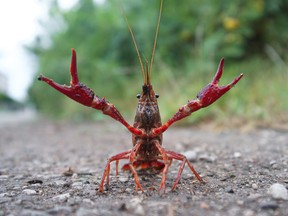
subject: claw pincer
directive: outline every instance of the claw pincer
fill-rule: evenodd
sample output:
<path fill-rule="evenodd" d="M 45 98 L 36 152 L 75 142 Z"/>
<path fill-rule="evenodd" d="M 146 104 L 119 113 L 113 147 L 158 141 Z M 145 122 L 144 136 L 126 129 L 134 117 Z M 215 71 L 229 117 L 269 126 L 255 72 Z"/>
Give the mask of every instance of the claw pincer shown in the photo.
<path fill-rule="evenodd" d="M 52 80 L 41 75 L 38 78 L 38 80 L 46 82 L 49 85 L 60 92 L 64 94 L 70 98 L 86 106 L 91 106 L 92 102 L 94 99 L 94 92 L 89 88 L 83 84 L 79 82 L 77 71 L 76 53 L 74 49 L 72 49 L 72 58 L 71 62 L 70 71 L 71 77 L 70 86 L 62 85 L 56 83 Z"/>
<path fill-rule="evenodd" d="M 218 84 L 223 73 L 224 63 L 224 58 L 222 58 L 219 64 L 218 69 L 211 83 L 210 83 L 199 92 L 197 96 L 197 99 L 201 101 L 201 107 L 206 107 L 212 104 L 213 103 L 228 91 L 242 78 L 243 74 L 241 74 L 236 78 L 229 84 L 228 85 L 219 87 Z"/>
<path fill-rule="evenodd" d="M 89 88 L 83 84 L 82 83 L 78 83 L 75 85 L 68 86 L 64 85 L 60 85 L 56 83 L 52 80 L 47 78 L 42 75 L 40 75 L 37 79 L 45 82 L 52 87 L 65 95 L 70 98 L 86 106 L 91 106 L 92 102 L 94 98 L 94 92 Z"/>

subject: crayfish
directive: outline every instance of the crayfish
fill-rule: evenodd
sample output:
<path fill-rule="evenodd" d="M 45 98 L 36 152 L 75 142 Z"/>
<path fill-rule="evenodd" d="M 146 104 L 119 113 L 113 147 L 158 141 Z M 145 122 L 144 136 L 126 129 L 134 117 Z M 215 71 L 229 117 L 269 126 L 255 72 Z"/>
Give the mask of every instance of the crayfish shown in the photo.
<path fill-rule="evenodd" d="M 209 106 L 217 100 L 234 86 L 243 76 L 242 73 L 229 84 L 224 86 L 217 85 L 223 73 L 224 59 L 223 57 L 219 64 L 218 69 L 212 81 L 198 93 L 196 99 L 188 101 L 188 103 L 184 105 L 164 124 L 162 124 L 157 101 L 159 95 L 154 92 L 150 78 L 151 78 L 152 68 L 156 46 L 163 3 L 162 0 L 160 2 L 160 8 L 153 47 L 150 63 L 146 60 L 145 69 L 143 63 L 138 47 L 131 28 L 129 24 L 121 3 L 121 8 L 136 49 L 144 81 L 141 94 L 137 94 L 138 104 L 134 122 L 132 126 L 126 121 L 112 103 L 110 103 L 104 98 L 98 97 L 90 88 L 79 82 L 76 59 L 76 52 L 72 48 L 72 56 L 70 70 L 71 77 L 70 86 L 61 85 L 48 78 L 41 75 L 37 78 L 45 82 L 52 87 L 72 99 L 81 104 L 101 111 L 105 114 L 122 123 L 132 134 L 132 138 L 133 148 L 113 156 L 108 159 L 100 184 L 99 192 L 103 192 L 105 181 L 107 186 L 109 185 L 110 168 L 110 164 L 115 161 L 116 163 L 116 176 L 118 172 L 119 161 L 125 159 L 130 162 L 125 164 L 122 169 L 131 171 L 134 177 L 136 190 L 144 191 L 139 180 L 138 170 L 154 170 L 162 173 L 162 178 L 160 183 L 159 190 L 165 190 L 168 170 L 174 159 L 181 162 L 176 179 L 172 187 L 172 191 L 176 188 L 181 176 L 183 170 L 186 164 L 200 182 L 204 182 L 202 178 L 196 171 L 190 162 L 184 155 L 171 151 L 166 150 L 162 147 L 163 133 L 174 123 L 190 115 L 194 112 L 202 108 Z"/>

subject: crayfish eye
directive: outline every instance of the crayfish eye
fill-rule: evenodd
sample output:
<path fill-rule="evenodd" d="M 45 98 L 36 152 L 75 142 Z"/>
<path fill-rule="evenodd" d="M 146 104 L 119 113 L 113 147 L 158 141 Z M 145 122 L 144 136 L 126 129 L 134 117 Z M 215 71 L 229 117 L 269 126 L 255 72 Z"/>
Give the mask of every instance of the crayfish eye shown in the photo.
<path fill-rule="evenodd" d="M 156 98 L 159 98 L 159 94 L 155 94 Z"/>
<path fill-rule="evenodd" d="M 136 95 L 137 99 L 140 99 L 141 95 L 139 94 Z"/>

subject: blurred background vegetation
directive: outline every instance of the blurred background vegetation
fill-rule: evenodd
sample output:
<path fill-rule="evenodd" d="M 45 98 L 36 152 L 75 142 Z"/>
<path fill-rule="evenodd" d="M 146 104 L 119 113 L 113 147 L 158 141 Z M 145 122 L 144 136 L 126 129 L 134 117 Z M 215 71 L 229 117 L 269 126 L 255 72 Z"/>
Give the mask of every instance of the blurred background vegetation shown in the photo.
<path fill-rule="evenodd" d="M 185 104 L 189 100 L 194 99 L 198 92 L 213 78 L 221 57 L 225 57 L 225 70 L 220 84 L 226 84 L 241 73 L 245 74 L 242 80 L 225 96 L 210 107 L 199 111 L 182 123 L 196 123 L 202 121 L 230 122 L 245 124 L 250 121 L 268 123 L 288 121 L 288 102 L 287 98 L 288 88 L 288 56 L 287 52 L 288 46 L 288 0 L 282 0 L 242 0 L 204 1 L 200 0 L 184 1 L 164 0 L 163 10 L 152 76 L 152 83 L 156 92 L 160 95 L 159 104 L 162 117 L 164 121 L 173 115 L 179 107 Z M 113 103 L 128 120 L 132 122 L 137 103 L 136 94 L 141 91 L 142 77 L 136 52 L 119 5 L 116 0 L 109 0 L 102 4 L 98 4 L 90 0 L 82 0 L 69 11 L 61 11 L 55 0 L 50 6 L 50 19 L 43 22 L 46 34 L 36 38 L 34 43 L 29 48 L 39 59 L 39 74 L 35 74 L 35 80 L 29 91 L 30 99 L 42 113 L 56 118 L 89 119 L 100 119 L 104 118 L 101 112 L 84 107 L 69 99 L 45 84 L 36 81 L 36 77 L 41 73 L 62 84 L 69 84 L 70 51 L 72 47 L 76 49 L 78 60 L 78 71 L 81 82 L 92 88 L 99 97 L 106 97 L 109 102 Z M 141 52 L 144 58 L 150 60 L 158 14 L 160 1 L 150 0 L 141 1 L 129 0 L 121 0 L 130 24 L 133 30 Z"/>

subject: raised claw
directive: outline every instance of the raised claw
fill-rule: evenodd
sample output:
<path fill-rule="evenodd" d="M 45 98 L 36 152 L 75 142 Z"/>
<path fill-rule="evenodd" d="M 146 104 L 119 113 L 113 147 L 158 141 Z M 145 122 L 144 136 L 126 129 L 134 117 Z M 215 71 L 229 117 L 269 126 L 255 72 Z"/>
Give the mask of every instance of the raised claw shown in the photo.
<path fill-rule="evenodd" d="M 77 85 L 79 82 L 78 74 L 77 69 L 77 61 L 76 52 L 74 48 L 70 49 L 72 50 L 72 55 L 70 69 L 71 79 L 70 83 L 72 84 L 70 85 Z"/>
<path fill-rule="evenodd" d="M 59 84 L 55 82 L 51 79 L 44 77 L 46 76 L 40 75 L 38 78 L 38 80 L 46 82 L 50 86 L 64 94 L 70 98 L 86 106 L 91 106 L 94 98 L 94 92 L 89 88 L 83 84 L 79 82 L 77 71 L 76 54 L 75 50 L 73 48 L 72 50 L 72 57 L 71 61 L 70 70 L 71 77 L 70 86 L 62 85 Z"/>
<path fill-rule="evenodd" d="M 225 86 L 218 86 L 218 81 L 219 83 L 221 76 L 222 78 L 224 63 L 224 58 L 222 58 L 219 64 L 218 69 L 214 77 L 211 82 L 202 89 L 198 94 L 196 99 L 190 101 L 186 104 L 181 107 L 166 123 L 159 127 L 152 130 L 150 137 L 154 137 L 157 136 L 167 130 L 173 123 L 182 119 L 190 115 L 194 112 L 200 109 L 208 106 L 215 102 L 218 99 L 228 91 L 243 77 L 242 73 L 237 77 L 229 84 Z"/>
<path fill-rule="evenodd" d="M 60 92 L 64 94 L 70 98 L 86 106 L 91 106 L 94 96 L 94 92 L 90 89 L 81 83 L 76 84 L 78 85 L 73 85 L 67 86 L 64 84 L 65 85 L 61 85 L 46 77 L 42 75 L 40 75 L 37 79 L 45 82 L 52 87 Z"/>
<path fill-rule="evenodd" d="M 222 58 L 219 64 L 218 69 L 212 81 L 206 86 L 198 93 L 197 98 L 202 107 L 204 107 L 208 106 L 214 102 L 218 99 L 229 90 L 243 77 L 243 73 L 242 73 L 229 84 L 224 86 L 218 86 L 218 83 L 223 73 L 224 62 L 224 58 Z"/>
<path fill-rule="evenodd" d="M 51 79 L 44 77 L 46 76 L 40 75 L 37 80 L 43 81 L 55 89 L 64 94 L 75 101 L 83 105 L 94 108 L 94 109 L 101 110 L 103 114 L 108 115 L 114 119 L 120 122 L 132 133 L 139 136 L 147 136 L 142 129 L 135 128 L 127 123 L 120 113 L 114 106 L 114 105 L 105 100 L 105 98 L 101 98 L 94 94 L 92 90 L 83 84 L 79 82 L 77 70 L 76 53 L 74 49 L 72 49 L 72 56 L 70 68 L 70 73 L 71 77 L 70 86 L 65 85 L 61 85 L 55 82 Z"/>

